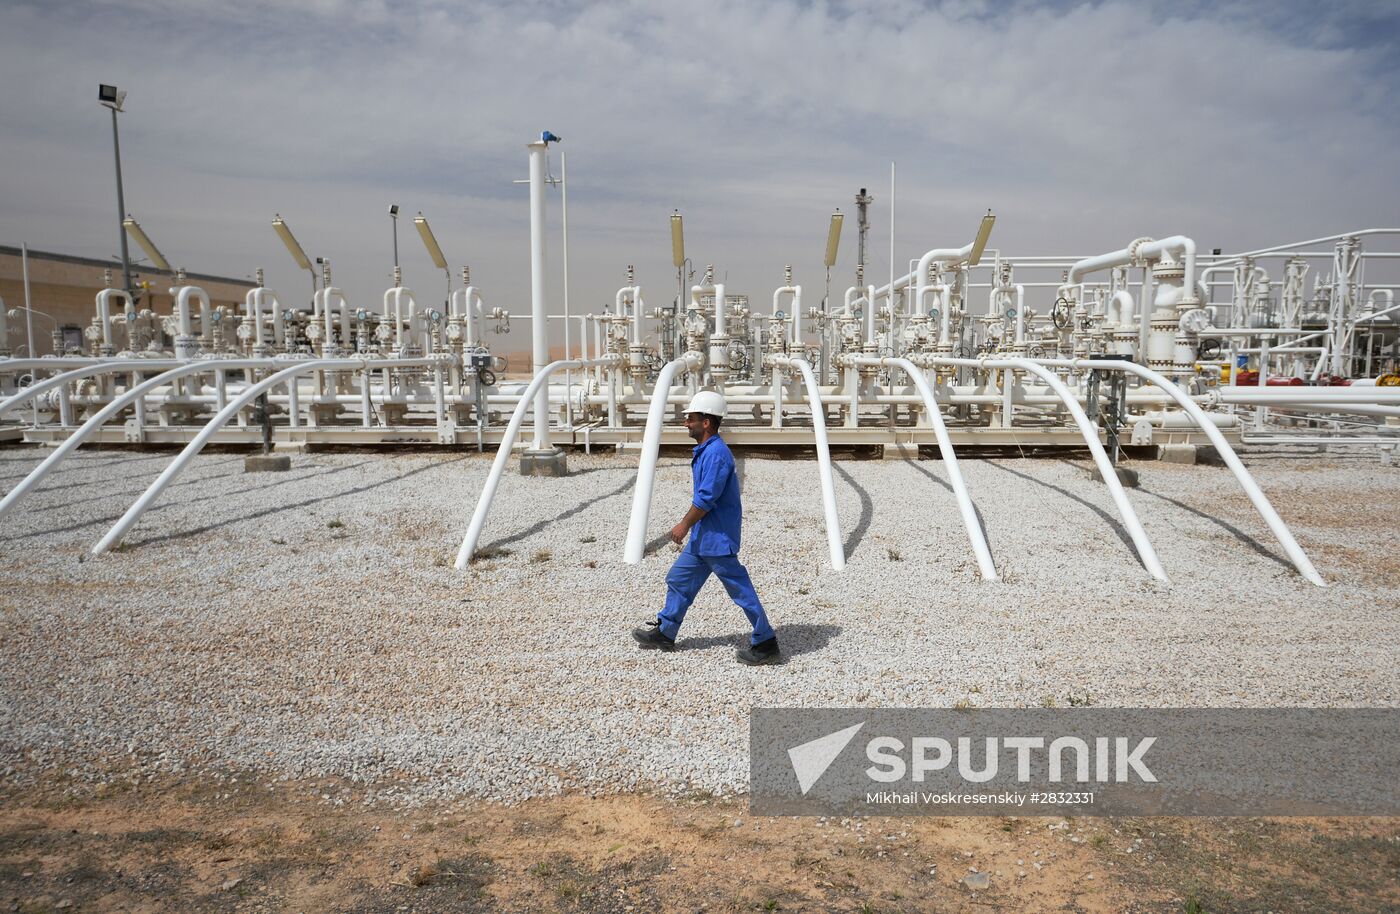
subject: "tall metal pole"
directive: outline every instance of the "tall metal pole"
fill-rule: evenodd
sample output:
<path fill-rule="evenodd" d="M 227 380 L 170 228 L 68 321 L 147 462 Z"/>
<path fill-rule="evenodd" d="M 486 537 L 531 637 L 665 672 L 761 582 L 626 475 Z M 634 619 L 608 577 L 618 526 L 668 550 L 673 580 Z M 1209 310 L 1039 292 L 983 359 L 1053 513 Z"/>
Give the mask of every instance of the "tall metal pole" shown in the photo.
<path fill-rule="evenodd" d="M 29 358 L 37 358 L 38 354 L 35 350 L 35 343 L 32 324 L 32 308 L 28 265 L 27 244 L 22 242 L 21 247 L 24 294 L 28 353 Z M 0 341 L 0 348 L 5 345 L 6 341 Z"/>
<path fill-rule="evenodd" d="M 131 275 L 127 235 L 123 224 L 126 217 L 121 169 L 117 115 L 117 110 L 114 106 L 111 111 L 113 135 L 118 211 L 118 224 L 120 247 L 123 270 L 124 291 L 135 301 Z"/>
<path fill-rule="evenodd" d="M 570 359 L 570 343 L 569 270 L 566 155 L 562 150 L 560 154 L 561 166 L 560 182 L 561 186 L 562 249 L 563 267 L 564 359 Z M 565 411 L 570 425 L 572 426 L 571 399 L 568 393 L 571 389 L 571 371 L 565 371 Z"/>
<path fill-rule="evenodd" d="M 547 144 L 541 140 L 528 144 L 529 164 L 530 229 L 531 249 L 532 361 L 533 376 L 538 377 L 548 363 L 547 329 L 546 325 L 545 228 L 545 163 Z M 541 384 L 535 396 L 532 450 L 541 451 L 549 448 L 549 406 L 548 385 Z"/>
<path fill-rule="evenodd" d="M 856 279 L 856 286 L 865 286 L 864 271 L 866 260 L 866 238 L 869 227 L 868 216 L 868 205 L 873 202 L 873 198 L 866 192 L 866 188 L 861 188 L 855 199 L 858 215 L 858 241 Z"/>

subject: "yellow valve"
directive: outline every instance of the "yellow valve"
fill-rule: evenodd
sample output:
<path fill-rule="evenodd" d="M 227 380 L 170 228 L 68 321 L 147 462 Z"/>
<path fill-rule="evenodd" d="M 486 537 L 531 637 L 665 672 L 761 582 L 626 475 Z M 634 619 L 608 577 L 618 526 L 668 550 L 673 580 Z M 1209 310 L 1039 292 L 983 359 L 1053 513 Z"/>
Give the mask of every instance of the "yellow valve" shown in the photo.
<path fill-rule="evenodd" d="M 1400 374 L 1386 374 L 1379 377 L 1377 381 L 1377 386 L 1390 387 L 1400 387 Z"/>

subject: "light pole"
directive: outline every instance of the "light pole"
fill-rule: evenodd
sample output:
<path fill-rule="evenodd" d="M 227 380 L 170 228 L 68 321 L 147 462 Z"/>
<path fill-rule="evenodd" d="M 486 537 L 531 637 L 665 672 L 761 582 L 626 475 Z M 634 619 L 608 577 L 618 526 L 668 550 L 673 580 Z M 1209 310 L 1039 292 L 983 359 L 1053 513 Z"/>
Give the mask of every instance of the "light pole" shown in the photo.
<path fill-rule="evenodd" d="M 393 229 L 393 258 L 396 278 L 398 274 L 399 260 L 397 238 L 397 221 L 399 208 L 397 203 L 389 206 L 389 214 L 391 218 Z"/>
<path fill-rule="evenodd" d="M 291 232 L 289 228 L 281 218 L 279 214 L 275 214 L 272 226 L 299 267 L 310 272 L 313 286 L 313 300 L 317 289 L 316 272 L 304 251 Z"/>
<path fill-rule="evenodd" d="M 128 247 L 124 222 L 126 218 L 121 170 L 117 113 L 123 110 L 122 106 L 127 93 L 111 85 L 99 84 L 99 103 L 111 110 L 119 223 L 119 235 L 123 273 L 124 291 L 131 297 L 134 292 L 132 284 Z"/>
<path fill-rule="evenodd" d="M 420 211 L 414 220 L 415 225 L 426 248 L 435 266 L 444 271 L 447 278 L 447 291 L 448 297 L 444 305 L 450 308 L 451 291 L 451 273 L 443 253 L 427 220 Z"/>

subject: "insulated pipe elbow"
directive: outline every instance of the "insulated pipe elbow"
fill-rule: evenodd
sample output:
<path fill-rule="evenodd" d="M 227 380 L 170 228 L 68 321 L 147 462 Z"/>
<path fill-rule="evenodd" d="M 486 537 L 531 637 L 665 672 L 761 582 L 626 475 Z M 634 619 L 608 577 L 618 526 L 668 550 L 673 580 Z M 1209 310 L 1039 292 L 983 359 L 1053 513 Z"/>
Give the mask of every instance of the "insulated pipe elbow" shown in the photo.
<path fill-rule="evenodd" d="M 102 339 L 103 345 L 112 346 L 111 307 L 110 302 L 113 297 L 119 297 L 125 301 L 128 309 L 132 307 L 131 297 L 124 290 L 110 289 L 104 289 L 96 295 L 97 316 L 101 324 Z M 5 338 L 0 337 L 0 348 L 4 348 L 8 342 Z M 4 317 L 0 315 L 0 329 L 4 328 Z M 0 312 L 3 312 L 3 303 L 0 303 Z"/>
<path fill-rule="evenodd" d="M 1194 240 L 1186 236 L 1177 235 L 1147 243 L 1138 248 L 1138 256 L 1144 259 L 1158 259 L 1164 254 L 1169 253 L 1182 256 L 1183 261 L 1183 288 L 1188 294 L 1195 295 L 1195 276 L 1196 246 Z"/>
<path fill-rule="evenodd" d="M 848 317 L 852 314 L 855 302 L 859 300 L 864 291 L 861 287 L 853 286 L 847 289 L 844 296 L 844 315 Z"/>
<path fill-rule="evenodd" d="M 201 304 L 201 317 L 207 328 L 210 303 L 207 294 L 200 288 L 196 286 L 183 286 L 176 291 L 175 300 L 178 328 L 180 335 L 185 336 L 193 336 L 192 320 L 190 314 L 190 298 L 197 298 Z"/>
<path fill-rule="evenodd" d="M 786 286 L 775 289 L 773 296 L 772 316 L 776 319 L 781 299 L 785 295 L 793 295 L 792 325 L 789 336 L 790 340 L 796 344 L 800 338 L 800 332 L 799 325 L 801 309 L 801 285 L 795 286 Z"/>

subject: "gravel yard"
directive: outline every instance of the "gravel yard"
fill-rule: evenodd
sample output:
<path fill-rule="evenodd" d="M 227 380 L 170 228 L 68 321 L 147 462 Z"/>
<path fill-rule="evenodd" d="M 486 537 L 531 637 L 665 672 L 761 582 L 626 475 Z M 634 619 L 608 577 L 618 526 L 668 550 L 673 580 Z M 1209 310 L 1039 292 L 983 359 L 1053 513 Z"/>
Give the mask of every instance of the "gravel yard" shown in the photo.
<path fill-rule="evenodd" d="M 572 453 L 568 480 L 505 477 L 481 543 L 485 554 L 463 575 L 450 567 L 492 455 L 317 453 L 294 456 L 291 473 L 244 475 L 242 453 L 203 454 L 129 534 L 124 549 L 96 558 L 87 551 L 173 455 L 114 449 L 79 452 L 1 523 L 0 771 L 17 784 L 59 768 L 81 778 L 249 769 L 288 779 L 335 777 L 361 782 L 369 800 L 402 803 L 463 795 L 510 801 L 571 789 L 743 792 L 749 707 L 756 705 L 989 706 L 1394 706 L 1400 702 L 1399 472 L 1367 456 L 1250 457 L 1247 462 L 1331 587 L 1315 589 L 1297 575 L 1226 469 L 1137 462 L 1143 488 L 1129 493 L 1173 583 L 1154 584 L 1135 558 L 1104 486 L 1090 479 L 1083 460 L 968 460 L 962 465 L 1004 582 L 982 584 L 940 462 L 838 461 L 836 488 L 850 565 L 842 574 L 828 567 L 815 461 L 739 458 L 745 497 L 745 560 L 789 658 L 782 667 L 742 668 L 732 657 L 745 634 L 744 618 L 712 580 L 692 609 L 674 655 L 638 651 L 627 632 L 659 609 L 672 550 L 663 546 L 636 568 L 620 561 L 637 459 Z M 667 456 L 658 474 L 649 535 L 659 539 L 689 503 L 689 461 Z M 18 446 L 0 450 L 0 482 L 8 490 L 48 452 Z"/>

